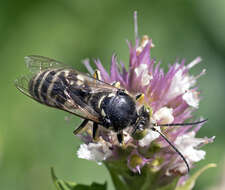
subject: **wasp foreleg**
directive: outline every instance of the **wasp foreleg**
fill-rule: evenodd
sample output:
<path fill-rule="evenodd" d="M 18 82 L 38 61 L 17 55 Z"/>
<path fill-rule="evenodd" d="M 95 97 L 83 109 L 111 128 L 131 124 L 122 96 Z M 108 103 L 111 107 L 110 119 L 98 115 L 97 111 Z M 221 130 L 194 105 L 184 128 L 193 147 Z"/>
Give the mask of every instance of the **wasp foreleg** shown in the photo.
<path fill-rule="evenodd" d="M 73 131 L 73 134 L 76 135 L 80 133 L 81 133 L 81 132 L 86 126 L 89 120 L 87 119 L 85 119 L 80 125 L 80 126 Z"/>

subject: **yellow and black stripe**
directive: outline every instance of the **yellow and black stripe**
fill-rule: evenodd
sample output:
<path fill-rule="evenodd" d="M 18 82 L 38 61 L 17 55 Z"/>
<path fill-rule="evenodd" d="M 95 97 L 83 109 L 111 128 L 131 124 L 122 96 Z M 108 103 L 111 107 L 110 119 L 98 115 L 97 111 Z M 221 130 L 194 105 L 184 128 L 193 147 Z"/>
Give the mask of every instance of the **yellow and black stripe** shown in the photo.
<path fill-rule="evenodd" d="M 55 69 L 51 70 L 46 70 L 42 71 L 37 74 L 30 80 L 29 87 L 29 93 L 38 101 L 44 104 L 46 104 L 52 106 L 61 107 L 60 104 L 64 104 L 66 100 L 66 96 L 65 91 L 68 85 L 67 76 L 70 74 L 71 70 L 67 69 Z"/>

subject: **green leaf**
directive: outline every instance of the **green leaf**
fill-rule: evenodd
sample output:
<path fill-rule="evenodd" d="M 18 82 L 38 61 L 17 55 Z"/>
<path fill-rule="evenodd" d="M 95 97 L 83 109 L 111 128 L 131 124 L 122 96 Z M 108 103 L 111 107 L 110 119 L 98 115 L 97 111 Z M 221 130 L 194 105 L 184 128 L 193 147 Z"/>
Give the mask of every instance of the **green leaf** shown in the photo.
<path fill-rule="evenodd" d="M 57 189 L 58 190 L 105 190 L 107 189 L 107 185 L 106 183 L 102 184 L 94 183 L 96 182 L 92 183 L 89 187 L 89 185 L 77 184 L 73 182 L 69 182 L 62 180 L 58 179 L 56 176 L 53 168 L 51 168 L 51 173 L 52 179 Z"/>
<path fill-rule="evenodd" d="M 216 164 L 210 163 L 212 164 L 209 164 L 200 169 L 195 173 L 186 181 L 184 185 L 180 186 L 179 186 L 174 190 L 191 190 L 193 188 L 198 177 L 206 170 L 213 167 L 216 167 Z"/>

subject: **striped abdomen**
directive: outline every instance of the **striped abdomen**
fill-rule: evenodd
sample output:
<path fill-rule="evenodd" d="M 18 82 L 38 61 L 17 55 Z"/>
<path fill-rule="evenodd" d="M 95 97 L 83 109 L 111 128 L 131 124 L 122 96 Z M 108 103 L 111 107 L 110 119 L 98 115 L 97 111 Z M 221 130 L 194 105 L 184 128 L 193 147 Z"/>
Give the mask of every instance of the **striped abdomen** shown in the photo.
<path fill-rule="evenodd" d="M 41 71 L 32 78 L 29 83 L 29 92 L 35 99 L 41 103 L 46 104 L 52 106 L 60 107 L 62 106 L 59 106 L 64 104 L 66 100 L 66 89 L 68 85 L 67 83 L 66 77 L 70 74 L 71 70 L 67 69 L 49 69 L 47 70 Z"/>

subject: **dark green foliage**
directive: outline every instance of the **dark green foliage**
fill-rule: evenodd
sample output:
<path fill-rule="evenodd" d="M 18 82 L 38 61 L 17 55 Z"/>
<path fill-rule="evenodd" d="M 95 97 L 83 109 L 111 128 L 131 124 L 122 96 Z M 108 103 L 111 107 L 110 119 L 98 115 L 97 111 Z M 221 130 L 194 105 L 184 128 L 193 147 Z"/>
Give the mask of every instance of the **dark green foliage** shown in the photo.
<path fill-rule="evenodd" d="M 63 180 L 58 179 L 55 174 L 53 168 L 51 168 L 51 175 L 54 183 L 57 189 L 58 190 L 105 190 L 107 189 L 107 185 L 106 183 L 102 184 L 96 183 L 94 182 L 90 185 L 77 184 L 72 182 L 68 182 Z"/>

